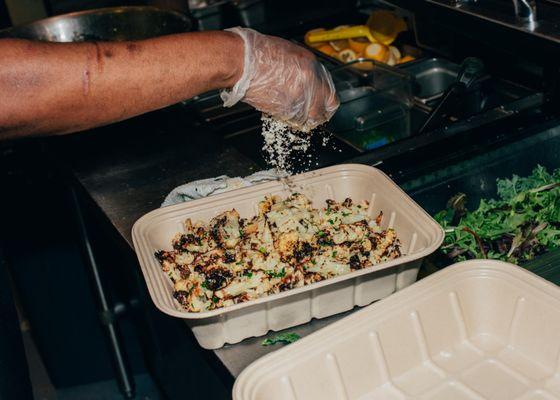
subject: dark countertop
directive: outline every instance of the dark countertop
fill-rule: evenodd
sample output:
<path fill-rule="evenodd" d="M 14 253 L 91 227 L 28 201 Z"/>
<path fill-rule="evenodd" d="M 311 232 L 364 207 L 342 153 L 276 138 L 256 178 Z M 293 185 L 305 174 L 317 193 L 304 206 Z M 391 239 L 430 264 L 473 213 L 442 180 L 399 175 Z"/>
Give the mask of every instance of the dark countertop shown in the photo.
<path fill-rule="evenodd" d="M 57 156 L 67 168 L 83 196 L 98 209 L 110 224 L 110 230 L 117 234 L 117 239 L 123 241 L 123 248 L 132 250 L 131 230 L 135 221 L 144 214 L 158 207 L 168 192 L 178 185 L 194 180 L 225 174 L 231 176 L 244 176 L 262 168 L 232 147 L 225 145 L 223 140 L 200 127 L 196 127 L 181 108 L 175 107 L 142 116 L 103 128 L 54 140 Z M 278 349 L 280 345 L 265 347 L 260 344 L 265 337 L 246 339 L 239 344 L 229 345 L 214 351 L 204 351 L 211 362 L 218 362 L 218 368 L 224 368 L 232 381 L 251 362 L 272 351 Z M 344 315 L 338 315 L 322 320 L 314 320 L 310 323 L 288 330 L 306 336 Z M 185 334 L 185 340 L 194 340 L 193 335 Z M 278 333 L 272 332 L 266 336 L 273 336 Z M 157 311 L 152 303 L 147 303 Z"/>
<path fill-rule="evenodd" d="M 247 175 L 259 169 L 257 165 L 234 149 L 220 144 L 219 139 L 199 128 L 193 126 L 179 110 L 168 109 L 149 114 L 94 131 L 61 138 L 64 160 L 74 176 L 85 191 L 108 218 L 121 236 L 132 248 L 131 231 L 133 223 L 144 214 L 159 207 L 166 195 L 176 186 L 194 180 L 225 174 L 232 176 Z"/>

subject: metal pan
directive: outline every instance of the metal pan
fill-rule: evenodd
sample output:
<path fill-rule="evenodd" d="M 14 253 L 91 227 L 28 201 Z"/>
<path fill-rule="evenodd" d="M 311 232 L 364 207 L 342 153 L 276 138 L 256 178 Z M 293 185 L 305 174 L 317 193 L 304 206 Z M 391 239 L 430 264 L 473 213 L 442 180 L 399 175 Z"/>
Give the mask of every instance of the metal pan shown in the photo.
<path fill-rule="evenodd" d="M 191 20 L 184 14 L 174 11 L 145 6 L 132 6 L 126 7 L 103 8 L 72 13 L 57 16 L 33 22 L 29 24 L 15 27 L 0 31 L 0 38 L 10 37 L 55 42 L 78 42 L 91 40 L 108 41 L 138 40 L 170 34 L 188 31 L 192 28 Z"/>

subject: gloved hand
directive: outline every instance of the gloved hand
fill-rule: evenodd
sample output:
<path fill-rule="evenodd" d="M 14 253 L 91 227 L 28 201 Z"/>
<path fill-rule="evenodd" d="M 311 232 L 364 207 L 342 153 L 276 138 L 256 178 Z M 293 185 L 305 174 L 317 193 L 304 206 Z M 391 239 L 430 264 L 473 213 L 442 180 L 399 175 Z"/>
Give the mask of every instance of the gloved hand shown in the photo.
<path fill-rule="evenodd" d="M 301 131 L 308 131 L 329 120 L 336 111 L 339 105 L 332 79 L 329 73 L 311 52 L 286 40 L 276 37 L 261 34 L 251 29 L 239 28 L 227 29 L 241 36 L 244 41 L 244 70 L 242 76 L 232 89 L 222 91 L 221 95 L 225 107 L 230 107 L 240 101 L 250 104 L 258 110 L 284 122 Z"/>

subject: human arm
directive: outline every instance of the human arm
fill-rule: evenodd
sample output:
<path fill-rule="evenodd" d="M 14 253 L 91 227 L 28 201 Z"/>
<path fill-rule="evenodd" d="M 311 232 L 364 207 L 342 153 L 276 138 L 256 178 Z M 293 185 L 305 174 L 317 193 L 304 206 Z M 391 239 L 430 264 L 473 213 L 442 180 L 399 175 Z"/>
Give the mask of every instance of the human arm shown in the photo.
<path fill-rule="evenodd" d="M 210 90 L 226 89 L 222 94 L 227 106 L 243 101 L 302 130 L 308 130 L 328 120 L 339 106 L 331 76 L 309 51 L 283 39 L 264 35 L 248 29 L 237 28 L 235 32 L 201 32 L 172 35 L 136 42 L 49 43 L 10 39 L 0 39 L 0 139 L 38 135 L 70 133 L 125 119 L 149 111 L 170 105 Z"/>
<path fill-rule="evenodd" d="M 243 43 L 236 34 L 225 32 L 198 32 L 174 35 L 134 42 L 56 43 L 49 43 L 12 39 L 0 39 L 0 139 L 38 135 L 70 133 L 121 120 L 170 105 L 210 90 L 231 87 L 237 82 L 243 70 Z"/>

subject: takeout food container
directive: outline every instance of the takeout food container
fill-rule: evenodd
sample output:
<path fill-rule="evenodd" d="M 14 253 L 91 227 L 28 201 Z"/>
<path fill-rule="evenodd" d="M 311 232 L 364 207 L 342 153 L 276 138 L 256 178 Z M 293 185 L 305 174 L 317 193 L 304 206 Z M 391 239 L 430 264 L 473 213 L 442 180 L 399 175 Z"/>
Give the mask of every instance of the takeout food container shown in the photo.
<path fill-rule="evenodd" d="M 257 400 L 304 399 L 308 400 L 361 399 L 494 399 L 499 400 L 560 399 L 559 353 L 560 349 L 560 288 L 519 267 L 499 261 L 475 260 L 456 264 L 437 273 L 388 298 L 368 307 L 255 362 L 242 372 L 236 381 L 233 390 L 233 400 Z"/>
<path fill-rule="evenodd" d="M 381 171 L 375 168 L 362 165 L 346 164 L 317 170 L 292 177 L 288 180 L 269 182 L 216 195 L 206 198 L 155 210 L 141 217 L 133 226 L 132 237 L 143 275 L 152 299 L 157 308 L 169 315 L 185 319 L 202 347 L 210 349 L 222 347 L 226 343 L 236 343 L 248 337 L 264 335 L 270 330 L 276 331 L 308 322 L 313 318 L 321 318 L 349 310 L 356 306 L 365 306 L 409 285 L 415 281 L 422 259 L 437 249 L 443 240 L 444 234 L 440 226 Z M 366 199 L 370 201 L 370 213 L 375 216 L 382 210 L 384 214 L 382 228 L 394 227 L 401 242 L 402 257 L 371 267 L 302 287 L 212 311 L 197 313 L 185 311 L 173 297 L 173 286 L 153 255 L 156 250 L 171 248 L 171 238 L 178 232 L 184 232 L 183 222 L 186 218 L 207 221 L 223 211 L 235 208 L 243 218 L 257 214 L 257 204 L 267 195 L 279 195 L 285 197 L 294 192 L 304 193 L 313 203 L 314 207 L 322 207 L 327 199 L 342 201 L 348 197 L 356 201 Z"/>

